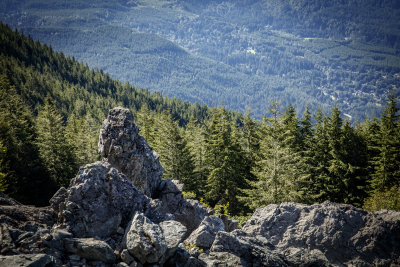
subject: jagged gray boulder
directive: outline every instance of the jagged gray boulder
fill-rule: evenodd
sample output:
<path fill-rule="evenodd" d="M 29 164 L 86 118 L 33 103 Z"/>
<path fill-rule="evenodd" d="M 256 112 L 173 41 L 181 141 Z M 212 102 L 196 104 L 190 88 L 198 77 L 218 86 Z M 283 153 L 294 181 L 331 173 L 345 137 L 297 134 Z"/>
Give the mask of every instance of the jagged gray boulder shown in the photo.
<path fill-rule="evenodd" d="M 85 166 L 81 168 L 78 174 L 71 182 L 66 194 L 60 194 L 66 197 L 63 201 L 57 200 L 58 208 L 59 227 L 64 227 L 77 237 L 107 237 L 116 232 L 119 227 L 125 228 L 126 225 L 135 211 L 143 211 L 149 206 L 149 200 L 144 194 L 138 191 L 126 177 L 108 163 L 104 162 L 97 162 Z M 56 197 L 60 196 L 57 192 Z"/>
<path fill-rule="evenodd" d="M 198 227 L 202 221 L 208 214 L 207 210 L 199 201 L 191 199 L 184 199 L 181 189 L 182 187 L 178 180 L 170 180 L 168 179 L 161 182 L 159 192 L 160 190 L 159 196 L 160 204 L 159 202 L 158 212 L 161 214 L 168 214 L 172 215 L 174 220 L 178 221 L 186 227 L 188 231 L 187 233 L 188 235 Z"/>
<path fill-rule="evenodd" d="M 150 197 L 154 197 L 160 184 L 163 173 L 163 169 L 159 162 L 159 158 L 158 154 L 154 152 L 143 137 L 139 135 L 139 128 L 135 125 L 132 113 L 128 109 L 117 107 L 110 110 L 107 119 L 103 121 L 102 129 L 100 131 L 98 147 L 101 156 L 113 166 L 126 175 L 132 181 L 136 188 L 145 194 Z"/>
<path fill-rule="evenodd" d="M 308 250 L 318 250 L 322 252 L 330 263 L 340 265 L 387 265 L 391 263 L 400 264 L 400 213 L 391 212 L 392 216 L 369 213 L 350 205 L 325 202 L 309 206 L 295 203 L 284 203 L 280 205 L 270 205 L 264 208 L 256 210 L 252 217 L 243 227 L 243 231 L 254 236 L 261 236 L 268 240 L 273 246 L 284 252 L 291 248 L 300 248 Z M 385 216 L 393 218 L 385 221 Z"/>
<path fill-rule="evenodd" d="M 167 220 L 169 221 L 164 221 L 159 224 L 162 230 L 167 246 L 167 250 L 165 254 L 166 259 L 170 258 L 174 254 L 177 249 L 178 245 L 182 242 L 186 234 L 187 230 L 187 228 L 183 225 L 177 221 L 171 220 Z"/>
<path fill-rule="evenodd" d="M 196 230 L 192 232 L 190 236 L 184 242 L 191 245 L 195 245 L 200 248 L 209 249 L 213 243 L 216 235 L 219 231 L 224 231 L 224 223 L 219 217 L 212 215 L 213 216 L 208 216 L 204 218 L 204 219 Z"/>
<path fill-rule="evenodd" d="M 69 253 L 75 254 L 86 259 L 91 260 L 98 260 L 107 263 L 112 263 L 115 261 L 116 257 L 113 250 L 106 242 L 92 238 L 66 238 L 64 241 L 65 246 L 65 250 Z"/>
<path fill-rule="evenodd" d="M 154 223 L 144 215 L 140 213 L 136 213 L 132 220 L 126 229 L 124 240 L 124 246 L 129 252 L 133 256 L 137 259 L 143 264 L 148 263 L 155 263 L 162 262 L 165 260 L 164 256 L 167 250 L 167 244 L 164 237 L 162 229 L 159 225 Z"/>
<path fill-rule="evenodd" d="M 239 229 L 239 221 L 235 220 L 231 220 L 227 215 L 223 214 L 222 214 L 215 215 L 222 220 L 224 224 L 224 229 L 226 232 L 230 232 L 234 230 Z"/>
<path fill-rule="evenodd" d="M 9 198 L 4 195 L 0 196 L 3 200 L 0 206 L 0 252 L 4 255 L 10 255 L 23 253 L 33 253 L 38 254 L 43 253 L 43 237 L 49 234 L 51 226 L 56 222 L 56 217 L 50 207 L 40 207 L 42 208 L 22 205 L 10 198 Z"/>
<path fill-rule="evenodd" d="M 21 254 L 17 255 L 5 256 L 0 255 L 0 266 L 4 266 L 11 267 L 13 266 L 26 267 L 57 266 L 55 259 L 52 256 L 44 254 Z"/>
<path fill-rule="evenodd" d="M 359 266 L 387 266 L 400 264 L 400 213 L 394 212 L 381 212 L 374 214 L 356 208 L 350 205 L 326 203 L 309 206 L 295 203 L 284 203 L 280 205 L 269 205 L 256 211 L 251 218 L 243 226 L 242 230 L 236 230 L 230 233 L 222 232 L 218 233 L 211 248 L 211 252 L 227 252 L 240 257 L 244 266 L 250 266 L 268 262 L 272 265 L 311 266 L 346 266 L 350 265 Z"/>

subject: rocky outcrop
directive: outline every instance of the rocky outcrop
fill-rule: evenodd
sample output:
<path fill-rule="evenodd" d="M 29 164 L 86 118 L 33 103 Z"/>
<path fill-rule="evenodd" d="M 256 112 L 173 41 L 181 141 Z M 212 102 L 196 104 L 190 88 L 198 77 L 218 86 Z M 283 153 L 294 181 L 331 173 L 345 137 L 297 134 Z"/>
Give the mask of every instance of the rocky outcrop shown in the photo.
<path fill-rule="evenodd" d="M 190 236 L 184 242 L 190 246 L 196 246 L 205 249 L 209 249 L 214 241 L 215 237 L 218 232 L 224 231 L 224 224 L 222 220 L 216 216 L 208 216 L 204 218 L 204 219 L 196 230 L 192 232 Z"/>
<path fill-rule="evenodd" d="M 56 222 L 56 217 L 52 210 L 46 207 L 40 208 L 29 206 L 20 205 L 18 202 L 3 195 L 0 207 L 0 255 L 10 255 L 24 253 L 40 253 L 44 252 L 44 247 L 43 243 L 50 231 L 51 226 Z"/>
<path fill-rule="evenodd" d="M 67 238 L 64 240 L 64 244 L 66 252 L 77 255 L 81 257 L 89 260 L 100 261 L 107 263 L 114 263 L 116 258 L 114 252 L 110 246 L 104 241 L 92 238 Z"/>
<path fill-rule="evenodd" d="M 116 169 L 106 162 L 98 162 L 82 167 L 76 177 L 72 179 L 68 190 L 61 188 L 62 193 L 57 192 L 50 202 L 54 204 L 54 210 L 58 212 L 59 227 L 66 229 L 78 237 L 97 237 L 104 238 L 116 233 L 119 227 L 125 228 L 126 225 L 135 211 L 143 212 L 149 204 L 148 198 L 138 191 L 126 177 Z M 61 195 L 65 199 L 60 200 Z"/>
<path fill-rule="evenodd" d="M 294 266 L 314 265 L 319 266 L 346 266 L 350 265 L 359 266 L 388 266 L 392 264 L 400 264 L 400 213 L 388 212 L 373 214 L 356 208 L 350 205 L 337 204 L 327 202 L 310 206 L 294 203 L 284 203 L 280 205 L 270 205 L 255 212 L 251 218 L 243 226 L 242 230 L 236 230 L 230 233 L 219 232 L 211 248 L 212 252 L 226 252 L 241 257 L 244 266 L 251 266 L 258 263 L 261 258 L 263 262 L 269 262 L 274 265 L 279 263 Z"/>
<path fill-rule="evenodd" d="M 159 224 L 162 230 L 167 246 L 167 250 L 165 254 L 165 258 L 167 259 L 174 255 L 179 245 L 183 240 L 187 232 L 187 228 L 183 225 L 177 221 L 171 220 L 167 220 L 169 221 L 164 221 Z"/>
<path fill-rule="evenodd" d="M 167 250 L 167 245 L 161 228 L 159 225 L 152 222 L 146 217 L 143 214 L 137 213 L 133 218 L 130 224 L 127 228 L 127 231 L 124 238 L 124 246 L 128 251 L 131 255 L 138 259 L 142 264 L 147 263 L 155 263 L 163 261 L 163 257 Z"/>
<path fill-rule="evenodd" d="M 22 205 L 0 193 L 0 266 L 95 266 L 99 267 L 114 266 L 122 267 L 149 266 L 332 266 L 400 266 L 400 212 L 382 211 L 372 214 L 352 206 L 327 202 L 310 206 L 293 203 L 283 203 L 279 205 L 269 205 L 256 211 L 240 229 L 237 222 L 224 215 L 213 215 L 213 211 L 202 206 L 199 201 L 183 198 L 181 183 L 175 180 L 161 181 L 162 169 L 158 162 L 157 156 L 138 133 L 131 114 L 127 109 L 117 108 L 111 110 L 100 134 L 99 150 L 104 157 L 103 161 L 83 166 L 68 188 L 61 188 L 50 201 L 51 207 L 37 208 Z"/>
<path fill-rule="evenodd" d="M 42 266 L 46 266 L 48 267 L 53 266 L 57 266 L 55 259 L 51 256 L 44 254 L 18 254 L 20 255 L 4 256 L 0 255 L 0 266 L 27 266 L 31 267 L 38 266 L 36 267 Z"/>
<path fill-rule="evenodd" d="M 159 157 L 147 143 L 143 137 L 139 135 L 139 128 L 134 124 L 133 115 L 128 109 L 118 107 L 111 110 L 107 118 L 104 122 L 100 132 L 98 149 L 105 161 L 109 162 L 112 166 L 116 168 L 127 176 L 138 190 L 150 197 L 155 197 L 163 174 L 163 169 L 159 162 Z"/>
<path fill-rule="evenodd" d="M 158 196 L 159 202 L 157 205 L 157 209 L 160 217 L 166 214 L 170 216 L 169 218 L 178 221 L 184 225 L 187 229 L 189 234 L 197 228 L 205 217 L 208 216 L 208 211 L 199 201 L 191 199 L 184 199 L 182 192 L 182 185 L 176 180 L 170 180 L 168 179 L 161 182 Z"/>

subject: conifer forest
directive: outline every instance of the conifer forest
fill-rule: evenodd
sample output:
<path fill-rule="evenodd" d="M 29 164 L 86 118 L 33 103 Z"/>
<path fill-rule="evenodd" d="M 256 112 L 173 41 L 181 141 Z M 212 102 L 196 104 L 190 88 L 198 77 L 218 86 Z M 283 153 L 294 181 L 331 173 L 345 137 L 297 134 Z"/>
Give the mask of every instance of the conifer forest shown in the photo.
<path fill-rule="evenodd" d="M 344 116 L 338 105 L 328 110 L 322 107 L 312 110 L 306 105 L 300 114 L 294 106 L 275 99 L 265 103 L 264 117 L 255 120 L 250 109 L 244 115 L 222 106 L 212 107 L 163 96 L 159 93 L 138 89 L 128 83 L 115 80 L 102 70 L 91 69 L 86 65 L 0 23 L 0 191 L 25 204 L 48 205 L 49 198 L 62 186 L 68 186 L 69 180 L 75 176 L 80 166 L 100 159 L 97 150 L 97 142 L 102 120 L 106 118 L 108 110 L 116 106 L 123 106 L 131 110 L 140 129 L 140 133 L 160 156 L 160 161 L 165 170 L 163 178 L 178 179 L 184 186 L 185 197 L 196 199 L 222 213 L 239 218 L 245 217 L 257 208 L 271 203 L 296 202 L 309 204 L 327 201 L 352 204 L 369 211 L 387 209 L 400 211 L 400 131 L 399 100 L 394 93 L 388 95 L 381 115 L 360 121 L 351 121 Z"/>

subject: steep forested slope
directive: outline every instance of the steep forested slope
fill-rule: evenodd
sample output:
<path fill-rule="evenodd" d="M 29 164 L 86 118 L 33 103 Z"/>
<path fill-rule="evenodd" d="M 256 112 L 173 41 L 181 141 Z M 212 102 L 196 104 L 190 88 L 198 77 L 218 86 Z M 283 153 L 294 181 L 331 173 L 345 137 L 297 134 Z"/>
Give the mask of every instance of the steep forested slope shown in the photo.
<path fill-rule="evenodd" d="M 400 15 L 397 1 L 302 1 L 263 1 L 259 0 L 237 1 L 106 1 L 54 1 L 30 0 L 20 1 L 6 0 L 0 8 L 0 15 L 3 21 L 64 52 L 86 62 L 91 66 L 106 70 L 114 77 L 131 82 L 140 87 L 189 100 L 218 105 L 223 102 L 227 107 L 242 111 L 251 106 L 256 118 L 263 115 L 270 100 L 279 98 L 284 104 L 293 103 L 301 112 L 307 102 L 314 111 L 318 105 L 328 109 L 336 104 L 353 120 L 362 119 L 367 115 L 380 114 L 387 95 L 392 89 L 398 96 L 400 85 L 399 28 Z"/>
<path fill-rule="evenodd" d="M 157 112 L 168 110 L 172 116 L 182 124 L 187 123 L 190 117 L 202 120 L 208 116 L 209 110 L 206 106 L 195 105 L 177 99 L 165 98 L 158 93 L 152 94 L 145 90 L 139 90 L 130 85 L 112 79 L 101 71 L 92 70 L 82 63 L 54 51 L 49 47 L 13 31 L 5 25 L 0 24 L 0 87 L 1 91 L 0 98 L 0 129 L 0 191 L 4 191 L 21 201 L 26 203 L 47 204 L 48 199 L 60 185 L 66 185 L 75 174 L 80 165 L 97 159 L 97 137 L 101 122 L 111 107 L 124 106 L 134 111 L 138 110 L 143 106 Z"/>

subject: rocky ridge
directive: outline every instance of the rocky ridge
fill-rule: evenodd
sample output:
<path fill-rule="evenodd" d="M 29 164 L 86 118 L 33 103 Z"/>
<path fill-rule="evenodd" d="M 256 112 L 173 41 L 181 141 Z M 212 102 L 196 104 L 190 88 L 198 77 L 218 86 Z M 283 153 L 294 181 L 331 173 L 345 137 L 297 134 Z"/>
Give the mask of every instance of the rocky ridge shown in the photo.
<path fill-rule="evenodd" d="M 400 266 L 400 212 L 382 211 L 372 214 L 352 206 L 327 202 L 310 206 L 294 203 L 273 204 L 256 210 L 252 217 L 239 229 L 237 223 L 224 216 L 213 216 L 213 211 L 202 206 L 198 201 L 184 198 L 182 194 L 182 185 L 177 181 L 161 180 L 163 170 L 158 160 L 158 156 L 138 133 L 138 129 L 129 110 L 121 108 L 113 108 L 104 122 L 100 133 L 99 150 L 104 160 L 83 166 L 67 188 L 61 188 L 50 201 L 51 206 L 43 208 L 24 206 L 0 193 L 0 266 L 204 266 L 344 266 L 348 265 L 363 266 Z"/>

